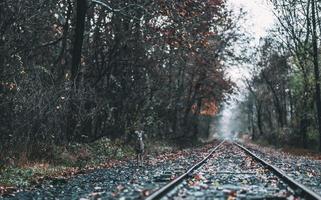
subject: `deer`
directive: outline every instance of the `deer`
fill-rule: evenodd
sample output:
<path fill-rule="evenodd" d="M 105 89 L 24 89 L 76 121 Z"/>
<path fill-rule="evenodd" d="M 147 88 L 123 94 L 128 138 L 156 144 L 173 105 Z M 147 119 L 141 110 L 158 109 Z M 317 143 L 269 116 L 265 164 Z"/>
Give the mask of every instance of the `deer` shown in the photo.
<path fill-rule="evenodd" d="M 145 132 L 136 130 L 135 133 L 136 137 L 135 152 L 136 150 L 137 160 L 137 166 L 142 167 L 143 165 L 144 146 L 145 147 L 143 140 L 143 133 Z"/>

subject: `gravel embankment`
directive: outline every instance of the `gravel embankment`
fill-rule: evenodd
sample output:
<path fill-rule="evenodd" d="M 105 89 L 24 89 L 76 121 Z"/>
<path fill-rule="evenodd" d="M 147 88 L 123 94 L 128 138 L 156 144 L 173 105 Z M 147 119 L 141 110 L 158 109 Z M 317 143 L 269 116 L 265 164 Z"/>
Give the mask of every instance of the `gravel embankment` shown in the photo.
<path fill-rule="evenodd" d="M 251 144 L 246 144 L 247 148 L 248 148 L 256 154 L 264 159 L 270 163 L 281 169 L 285 172 L 291 177 L 295 180 L 301 183 L 310 188 L 317 193 L 321 195 L 321 160 L 314 159 L 313 157 L 307 156 L 296 156 L 286 153 L 281 152 L 274 149 L 265 147 L 261 147 L 257 145 Z"/>

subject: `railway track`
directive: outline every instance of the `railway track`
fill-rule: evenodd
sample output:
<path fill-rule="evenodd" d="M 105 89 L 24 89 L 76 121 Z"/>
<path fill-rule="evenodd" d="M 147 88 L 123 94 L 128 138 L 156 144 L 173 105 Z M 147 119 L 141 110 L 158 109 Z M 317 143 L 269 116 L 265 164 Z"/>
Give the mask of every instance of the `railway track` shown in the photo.
<path fill-rule="evenodd" d="M 320 196 L 308 188 L 287 175 L 283 171 L 272 165 L 256 155 L 245 147 L 240 144 L 223 141 L 209 152 L 209 154 L 199 162 L 187 170 L 187 171 L 147 197 L 146 200 L 161 199 L 294 199 L 321 200 Z"/>

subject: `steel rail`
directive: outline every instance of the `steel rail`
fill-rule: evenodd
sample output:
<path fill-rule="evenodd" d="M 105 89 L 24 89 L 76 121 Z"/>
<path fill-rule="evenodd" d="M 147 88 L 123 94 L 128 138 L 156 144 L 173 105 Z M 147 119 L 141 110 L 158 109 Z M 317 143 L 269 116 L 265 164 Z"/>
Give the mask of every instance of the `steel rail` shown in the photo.
<path fill-rule="evenodd" d="M 296 181 L 280 169 L 264 160 L 248 149 L 242 145 L 235 142 L 233 142 L 234 144 L 243 150 L 249 155 L 262 164 L 268 168 L 273 172 L 279 177 L 283 180 L 290 186 L 292 186 L 293 189 L 297 189 L 294 191 L 301 197 L 303 197 L 310 200 L 321 200 L 321 196 L 302 184 Z"/>
<path fill-rule="evenodd" d="M 223 141 L 212 150 L 211 150 L 209 154 L 199 162 L 190 168 L 183 174 L 173 180 L 150 195 L 144 199 L 146 200 L 150 200 L 159 199 L 164 196 L 178 185 L 185 179 L 188 178 L 193 171 L 201 167 L 212 155 L 218 148 L 222 146 L 225 141 L 224 139 Z"/>

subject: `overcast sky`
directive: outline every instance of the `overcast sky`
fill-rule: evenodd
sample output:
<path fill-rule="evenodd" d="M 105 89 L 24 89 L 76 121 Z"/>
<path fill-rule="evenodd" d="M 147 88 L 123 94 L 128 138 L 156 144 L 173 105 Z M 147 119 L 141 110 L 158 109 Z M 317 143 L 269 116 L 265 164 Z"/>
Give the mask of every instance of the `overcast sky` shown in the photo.
<path fill-rule="evenodd" d="M 275 23 L 275 19 L 273 14 L 271 5 L 267 4 L 267 0 L 227 0 L 229 7 L 233 9 L 236 14 L 239 13 L 240 8 L 241 8 L 248 13 L 245 17 L 245 23 L 242 23 L 243 29 L 249 33 L 254 38 L 248 46 L 247 48 L 254 48 L 259 42 L 259 38 L 266 36 L 268 29 Z M 228 73 L 232 80 L 237 83 L 240 88 L 244 87 L 243 82 L 243 78 L 249 76 L 249 66 L 245 64 L 246 65 L 240 66 L 231 66 Z M 241 49 L 245 47 L 240 47 L 236 46 L 235 49 Z"/>
<path fill-rule="evenodd" d="M 267 0 L 228 0 L 228 5 L 236 11 L 237 11 L 241 8 L 249 13 L 247 14 L 246 19 L 247 17 L 247 23 L 243 25 L 246 26 L 246 30 L 253 33 L 253 35 L 257 40 L 261 37 L 266 35 L 266 30 L 270 27 L 271 27 L 274 21 L 274 19 L 271 6 L 267 3 Z"/>

